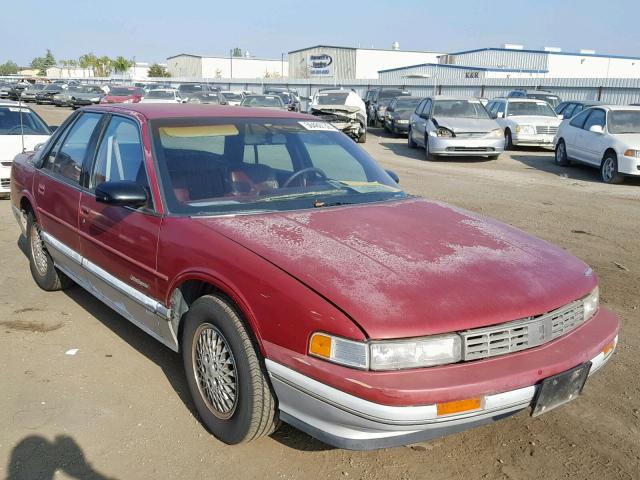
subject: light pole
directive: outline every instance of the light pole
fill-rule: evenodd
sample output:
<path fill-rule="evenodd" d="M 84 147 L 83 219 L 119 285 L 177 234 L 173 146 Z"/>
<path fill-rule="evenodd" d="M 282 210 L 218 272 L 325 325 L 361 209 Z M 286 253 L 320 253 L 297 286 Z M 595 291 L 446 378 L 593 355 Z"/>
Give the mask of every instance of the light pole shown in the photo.
<path fill-rule="evenodd" d="M 281 76 L 283 79 L 284 75 L 284 53 L 285 52 L 281 53 Z"/>
<path fill-rule="evenodd" d="M 230 49 L 230 78 L 233 79 L 233 49 Z"/>

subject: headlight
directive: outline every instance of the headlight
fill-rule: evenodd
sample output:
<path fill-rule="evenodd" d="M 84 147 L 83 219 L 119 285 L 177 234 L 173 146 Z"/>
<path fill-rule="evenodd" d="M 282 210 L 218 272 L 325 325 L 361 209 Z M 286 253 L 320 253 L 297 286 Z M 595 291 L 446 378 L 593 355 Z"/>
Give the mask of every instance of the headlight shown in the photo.
<path fill-rule="evenodd" d="M 455 135 L 453 131 L 443 127 L 439 127 L 434 131 L 430 132 L 430 135 L 437 137 L 449 137 L 447 138 L 455 137 Z"/>
<path fill-rule="evenodd" d="M 631 149 L 624 151 L 624 156 L 631 157 L 640 158 L 640 150 L 636 150 Z"/>
<path fill-rule="evenodd" d="M 594 315 L 598 309 L 599 305 L 599 287 L 596 287 L 588 296 L 584 298 L 583 302 L 584 308 L 584 321 L 586 321 Z"/>
<path fill-rule="evenodd" d="M 371 342 L 370 347 L 370 370 L 392 370 L 427 367 L 431 366 L 454 363 L 461 360 L 461 338 L 457 335 L 439 335 L 420 339 L 385 342 Z"/>
<path fill-rule="evenodd" d="M 516 133 L 519 134 L 527 134 L 531 135 L 536 134 L 535 127 L 532 125 L 517 125 L 516 128 Z"/>
<path fill-rule="evenodd" d="M 488 136 L 491 137 L 502 138 L 504 137 L 504 133 L 502 129 L 498 128 L 499 129 L 494 129 L 489 132 Z"/>

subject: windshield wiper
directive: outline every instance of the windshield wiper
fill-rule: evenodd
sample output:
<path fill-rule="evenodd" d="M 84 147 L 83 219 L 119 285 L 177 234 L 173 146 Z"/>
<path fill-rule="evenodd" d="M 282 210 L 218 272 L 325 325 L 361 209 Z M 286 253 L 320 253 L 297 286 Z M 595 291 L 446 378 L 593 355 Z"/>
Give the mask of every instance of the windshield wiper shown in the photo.
<path fill-rule="evenodd" d="M 313 204 L 314 208 L 318 208 L 329 207 L 335 206 L 350 205 L 354 204 L 354 202 L 346 202 L 342 201 L 330 202 L 325 202 L 321 200 L 316 199 Z"/>

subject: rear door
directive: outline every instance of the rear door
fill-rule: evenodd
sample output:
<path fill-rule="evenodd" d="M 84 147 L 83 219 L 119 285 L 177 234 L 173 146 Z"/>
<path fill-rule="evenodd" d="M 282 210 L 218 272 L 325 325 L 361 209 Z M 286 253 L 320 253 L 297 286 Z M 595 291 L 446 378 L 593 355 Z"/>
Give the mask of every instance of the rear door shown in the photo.
<path fill-rule="evenodd" d="M 159 283 L 167 278 L 157 272 L 156 256 L 159 231 L 162 218 L 156 211 L 149 185 L 147 154 L 143 146 L 140 122 L 131 117 L 114 115 L 108 119 L 108 123 L 100 140 L 88 176 L 88 188 L 81 195 L 79 210 L 80 243 L 92 292 L 124 316 L 163 342 L 171 335 L 166 322 L 155 314 L 163 309 L 157 300 Z M 102 183 L 112 181 L 132 181 L 140 184 L 146 189 L 149 201 L 140 208 L 104 204 L 96 201 L 95 188 Z"/>
<path fill-rule="evenodd" d="M 568 126 L 564 129 L 564 134 L 563 136 L 565 143 L 567 155 L 571 159 L 584 162 L 585 161 L 585 156 L 584 147 L 581 141 L 582 128 L 590 112 L 586 111 L 574 116 L 569 122 Z"/>
<path fill-rule="evenodd" d="M 42 236 L 56 265 L 71 277 L 78 281 L 83 278 L 78 230 L 78 215 L 83 175 L 86 171 L 84 166 L 94 150 L 103 114 L 88 112 L 79 114 L 68 124 L 44 155 L 42 166 L 37 172 L 34 179 L 34 194 L 36 198 L 37 215 L 42 232 Z"/>

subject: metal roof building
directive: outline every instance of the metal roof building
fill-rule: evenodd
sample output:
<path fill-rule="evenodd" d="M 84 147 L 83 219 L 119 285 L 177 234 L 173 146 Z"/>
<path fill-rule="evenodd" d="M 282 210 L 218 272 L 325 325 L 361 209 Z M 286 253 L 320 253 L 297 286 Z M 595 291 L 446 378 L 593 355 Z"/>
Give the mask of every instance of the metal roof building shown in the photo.
<path fill-rule="evenodd" d="M 423 51 L 402 51 L 396 41 L 391 49 L 374 49 L 321 45 L 290 51 L 288 55 L 290 70 L 290 77 L 298 79 L 317 79 L 322 78 L 342 82 L 353 80 L 377 79 L 379 70 L 394 68 L 421 63 L 438 62 L 438 57 L 443 53 Z"/>
<path fill-rule="evenodd" d="M 203 56 L 183 53 L 167 58 L 167 69 L 173 78 L 178 78 L 198 80 L 203 79 L 231 79 L 235 78 L 248 79 L 288 77 L 288 63 L 284 58 L 278 59 L 263 59 L 244 56 L 237 57 L 229 56 Z"/>

